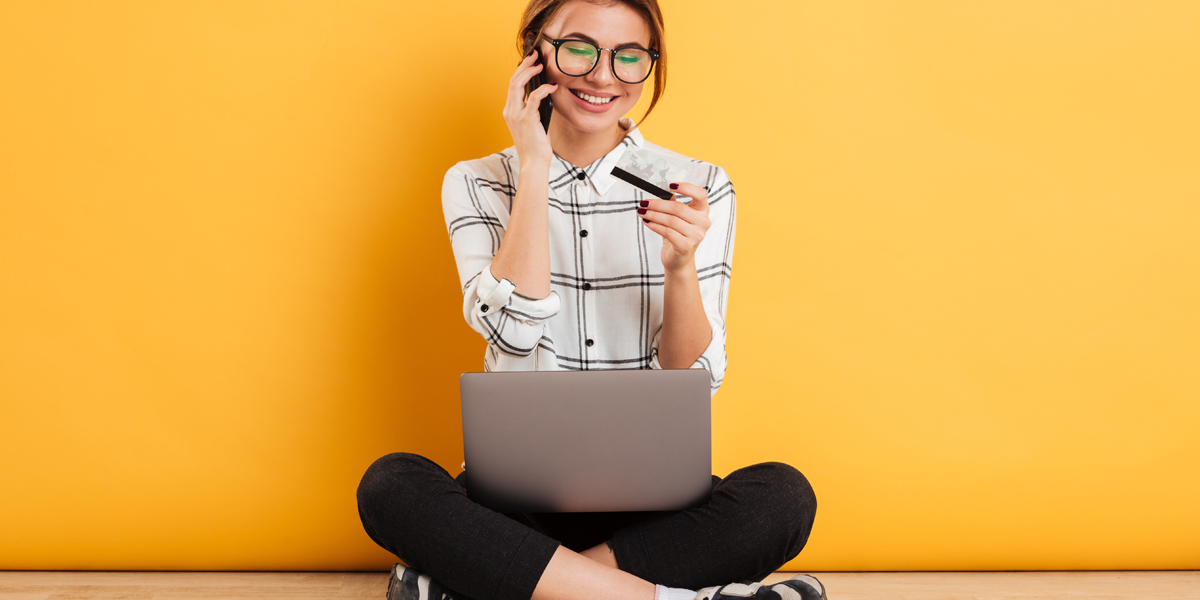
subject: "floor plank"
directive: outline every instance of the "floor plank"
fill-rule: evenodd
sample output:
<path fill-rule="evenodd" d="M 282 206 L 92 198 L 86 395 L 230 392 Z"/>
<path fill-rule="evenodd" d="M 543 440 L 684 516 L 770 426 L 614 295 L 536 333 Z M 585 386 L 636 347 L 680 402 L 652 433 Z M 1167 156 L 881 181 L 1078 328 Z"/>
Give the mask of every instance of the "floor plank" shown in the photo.
<path fill-rule="evenodd" d="M 388 573 L 259 573 L 237 572 L 80 572 L 0 571 L 0 600 L 187 600 L 208 599 L 250 600 L 383 599 L 386 589 Z M 1200 600 L 1200 571 L 1122 571 L 1114 572 L 932 572 L 882 573 L 814 573 L 825 585 L 832 600 Z M 764 580 L 769 584 L 789 577 L 793 573 L 776 573 Z"/>
<path fill-rule="evenodd" d="M 1114 572 L 914 572 L 892 573 L 815 573 L 824 585 L 831 600 L 1133 600 L 1177 600 L 1200 599 L 1200 571 L 1118 571 Z M 772 582 L 790 577 L 791 573 L 775 573 L 764 581 Z"/>

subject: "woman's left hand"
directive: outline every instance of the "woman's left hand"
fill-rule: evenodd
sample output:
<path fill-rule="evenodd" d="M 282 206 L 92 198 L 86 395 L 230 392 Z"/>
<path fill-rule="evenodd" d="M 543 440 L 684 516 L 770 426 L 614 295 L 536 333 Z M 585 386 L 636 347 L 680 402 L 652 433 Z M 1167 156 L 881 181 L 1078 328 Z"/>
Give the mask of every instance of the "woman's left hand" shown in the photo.
<path fill-rule="evenodd" d="M 664 200 L 656 198 L 642 201 L 638 213 L 646 226 L 663 238 L 664 242 L 661 254 L 661 260 L 665 271 L 672 272 L 690 267 L 694 269 L 694 260 L 696 249 L 704 238 L 711 224 L 706 190 L 702 187 L 682 182 L 672 185 L 672 191 L 683 194 L 693 199 L 689 205 L 675 200 Z"/>

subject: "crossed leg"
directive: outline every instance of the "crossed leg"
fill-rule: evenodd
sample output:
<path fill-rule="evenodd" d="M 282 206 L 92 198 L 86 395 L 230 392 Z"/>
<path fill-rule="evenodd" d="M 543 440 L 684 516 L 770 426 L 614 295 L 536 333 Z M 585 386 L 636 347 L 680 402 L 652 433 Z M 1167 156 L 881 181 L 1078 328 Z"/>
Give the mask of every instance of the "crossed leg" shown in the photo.
<path fill-rule="evenodd" d="M 573 520 L 590 525 L 619 513 L 587 515 L 503 515 L 470 501 L 460 483 L 434 462 L 414 454 L 394 453 L 377 460 L 368 470 L 358 488 L 359 511 L 366 531 L 376 543 L 453 590 L 476 600 L 570 600 L 581 598 L 600 600 L 653 600 L 655 584 L 690 589 L 763 578 L 799 553 L 808 539 L 817 505 L 811 486 L 795 468 L 779 463 L 764 463 L 737 470 L 723 480 L 715 478 L 712 498 L 702 506 L 677 512 L 643 514 L 644 518 L 628 525 L 629 514 L 609 520 L 623 525 L 610 534 L 580 547 L 580 539 L 568 540 Z"/>

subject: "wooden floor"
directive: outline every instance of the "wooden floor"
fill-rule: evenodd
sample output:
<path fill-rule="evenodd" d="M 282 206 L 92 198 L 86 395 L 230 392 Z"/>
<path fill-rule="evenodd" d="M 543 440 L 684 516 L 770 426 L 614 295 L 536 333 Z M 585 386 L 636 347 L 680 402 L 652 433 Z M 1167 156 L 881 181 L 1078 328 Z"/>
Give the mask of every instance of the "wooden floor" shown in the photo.
<path fill-rule="evenodd" d="M 253 573 L 231 572 L 54 572 L 0 571 L 0 600 L 80 600 L 243 599 L 384 599 L 388 575 L 384 573 Z M 891 600 L 1005 600 L 1010 599 L 1033 600 L 1200 599 L 1200 571 L 1152 572 L 983 572 L 887 573 L 814 573 L 826 586 L 830 600 L 886 599 Z M 786 578 L 792 574 L 777 573 L 767 578 L 768 583 Z"/>

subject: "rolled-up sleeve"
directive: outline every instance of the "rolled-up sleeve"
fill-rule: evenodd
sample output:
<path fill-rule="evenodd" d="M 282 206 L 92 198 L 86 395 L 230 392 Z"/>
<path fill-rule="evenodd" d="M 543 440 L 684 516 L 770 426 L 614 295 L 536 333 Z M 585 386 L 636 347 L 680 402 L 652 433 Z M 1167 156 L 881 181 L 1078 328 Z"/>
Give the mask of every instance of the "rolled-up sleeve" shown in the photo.
<path fill-rule="evenodd" d="M 711 377 L 711 394 L 715 395 L 724 379 L 727 365 L 725 316 L 727 307 L 736 224 L 736 197 L 733 186 L 723 168 L 716 167 L 706 186 L 710 208 L 710 227 L 696 251 L 696 264 L 703 307 L 712 331 L 712 338 L 708 346 L 691 367 L 708 369 Z M 658 356 L 661 327 L 653 338 L 650 367 L 658 369 L 662 368 Z"/>
<path fill-rule="evenodd" d="M 547 319 L 558 313 L 560 302 L 558 295 L 552 291 L 546 298 L 535 299 L 516 294 L 514 284 L 506 279 L 496 280 L 489 269 L 503 239 L 508 218 L 505 204 L 497 195 L 497 187 L 503 192 L 505 184 L 475 176 L 461 162 L 447 171 L 443 184 L 442 197 L 443 211 L 463 294 L 463 315 L 468 324 L 499 352 L 516 356 L 528 356 L 536 349 Z"/>

